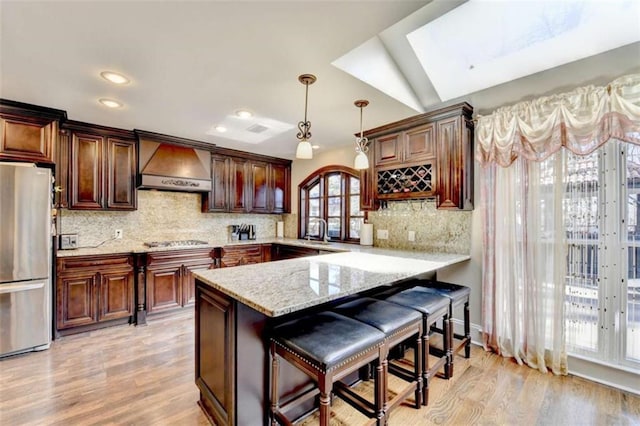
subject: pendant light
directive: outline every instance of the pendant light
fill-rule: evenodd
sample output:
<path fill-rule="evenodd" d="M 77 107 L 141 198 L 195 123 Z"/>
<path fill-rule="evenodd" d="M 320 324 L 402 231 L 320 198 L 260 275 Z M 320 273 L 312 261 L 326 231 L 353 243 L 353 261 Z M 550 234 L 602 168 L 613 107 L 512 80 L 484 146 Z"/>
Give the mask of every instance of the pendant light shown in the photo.
<path fill-rule="evenodd" d="M 313 150 L 311 145 L 308 140 L 311 136 L 310 130 L 311 124 L 307 117 L 308 95 L 308 86 L 316 81 L 316 76 L 309 74 L 303 74 L 298 77 L 298 80 L 305 85 L 305 106 L 304 121 L 299 121 L 298 126 L 299 132 L 296 137 L 301 141 L 298 144 L 296 152 L 296 158 L 301 159 L 312 159 L 313 155 Z"/>
<path fill-rule="evenodd" d="M 360 108 L 360 136 L 356 138 L 355 142 L 356 148 L 355 147 L 356 155 L 354 162 L 354 168 L 358 170 L 367 169 L 369 168 L 369 161 L 367 156 L 368 146 L 368 138 L 363 137 L 363 108 L 367 106 L 370 103 L 366 100 L 358 100 L 353 103 L 356 107 Z"/>

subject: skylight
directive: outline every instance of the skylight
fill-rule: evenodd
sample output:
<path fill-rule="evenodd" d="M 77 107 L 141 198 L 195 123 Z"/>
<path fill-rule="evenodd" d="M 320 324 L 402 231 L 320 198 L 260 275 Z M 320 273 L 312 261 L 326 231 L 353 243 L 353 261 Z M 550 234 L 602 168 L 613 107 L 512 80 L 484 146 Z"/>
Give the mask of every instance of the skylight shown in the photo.
<path fill-rule="evenodd" d="M 422 66 L 442 101 L 445 101 L 591 56 L 632 43 L 640 41 L 640 4 L 637 0 L 585 1 L 517 1 L 471 0 L 464 4 L 408 34 L 407 38 Z"/>

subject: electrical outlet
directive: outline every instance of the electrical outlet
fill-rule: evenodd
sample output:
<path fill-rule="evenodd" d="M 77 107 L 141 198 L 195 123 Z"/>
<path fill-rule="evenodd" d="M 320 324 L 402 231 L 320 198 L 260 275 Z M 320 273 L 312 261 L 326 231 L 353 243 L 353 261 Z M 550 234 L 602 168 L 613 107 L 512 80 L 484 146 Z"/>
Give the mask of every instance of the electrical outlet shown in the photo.
<path fill-rule="evenodd" d="M 381 240 L 384 240 L 389 238 L 389 235 L 388 230 L 377 230 L 377 238 Z"/>
<path fill-rule="evenodd" d="M 123 236 L 123 231 L 120 229 L 116 229 L 115 231 L 114 238 L 117 239 L 121 239 Z"/>
<path fill-rule="evenodd" d="M 413 242 L 414 242 L 416 237 L 415 235 L 415 231 L 408 231 L 408 241 Z"/>

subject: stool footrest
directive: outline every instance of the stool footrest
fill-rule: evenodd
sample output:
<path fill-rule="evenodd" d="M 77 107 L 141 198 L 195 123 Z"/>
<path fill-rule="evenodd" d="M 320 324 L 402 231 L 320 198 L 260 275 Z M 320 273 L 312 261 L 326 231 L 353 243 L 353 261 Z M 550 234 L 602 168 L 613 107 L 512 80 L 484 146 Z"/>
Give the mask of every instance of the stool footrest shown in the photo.
<path fill-rule="evenodd" d="M 350 405 L 359 411 L 363 414 L 368 417 L 375 417 L 375 411 L 373 405 L 368 401 L 364 398 L 356 393 L 347 385 L 343 381 L 339 381 L 334 383 L 334 393 L 339 396 L 343 399 L 347 401 Z"/>

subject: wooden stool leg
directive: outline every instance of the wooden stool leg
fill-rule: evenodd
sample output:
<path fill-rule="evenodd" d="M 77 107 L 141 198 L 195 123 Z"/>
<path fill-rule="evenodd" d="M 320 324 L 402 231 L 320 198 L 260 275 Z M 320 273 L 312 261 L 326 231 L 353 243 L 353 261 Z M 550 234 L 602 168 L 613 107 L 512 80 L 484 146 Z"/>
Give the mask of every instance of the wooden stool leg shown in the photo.
<path fill-rule="evenodd" d="M 422 365 L 422 360 L 424 356 L 423 351 L 427 352 L 428 357 L 428 348 L 422 348 L 422 333 L 418 333 L 416 341 L 416 350 L 414 354 L 415 378 L 416 382 L 415 401 L 415 408 L 419 409 L 422 403 L 423 397 L 423 377 L 424 371 Z"/>
<path fill-rule="evenodd" d="M 470 321 L 469 304 L 469 300 L 467 299 L 464 305 L 464 329 L 466 342 L 465 347 L 465 358 L 470 358 L 471 347 L 470 328 Z"/>
<path fill-rule="evenodd" d="M 445 378 L 449 379 L 453 376 L 454 364 L 454 359 L 452 347 L 453 347 L 453 329 L 451 319 L 447 314 L 443 320 L 443 336 L 444 350 L 446 354 L 447 358 L 445 365 Z"/>
<path fill-rule="evenodd" d="M 375 395 L 374 400 L 374 407 L 376 418 L 376 425 L 384 425 L 385 413 L 385 407 L 387 404 L 386 383 L 387 379 L 386 374 L 386 356 L 382 362 L 379 360 L 375 362 L 375 370 L 374 391 Z"/>
<path fill-rule="evenodd" d="M 322 373 L 319 378 L 318 385 L 320 394 L 319 397 L 319 422 L 320 426 L 329 426 L 330 420 L 330 395 L 332 387 L 332 381 L 328 373 Z"/>
<path fill-rule="evenodd" d="M 423 334 L 423 355 L 422 359 L 423 371 L 423 398 L 422 403 L 424 406 L 428 406 L 429 386 L 429 330 L 429 326 L 425 323 Z"/>
<path fill-rule="evenodd" d="M 279 409 L 278 402 L 278 385 L 279 363 L 278 356 L 275 349 L 275 344 L 272 342 L 270 346 L 270 351 L 272 359 L 271 370 L 271 406 L 270 408 L 271 426 L 277 426 L 276 413 Z"/>

